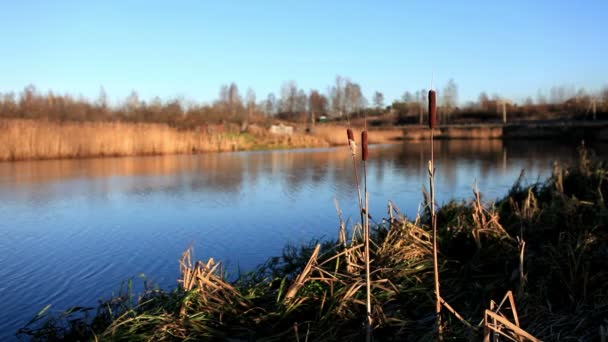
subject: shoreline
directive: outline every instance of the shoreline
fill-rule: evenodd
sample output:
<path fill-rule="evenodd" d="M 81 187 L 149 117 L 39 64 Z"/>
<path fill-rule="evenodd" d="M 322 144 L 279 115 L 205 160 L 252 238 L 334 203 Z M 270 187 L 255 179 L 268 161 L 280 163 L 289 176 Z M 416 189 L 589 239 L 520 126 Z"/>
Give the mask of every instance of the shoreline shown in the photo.
<path fill-rule="evenodd" d="M 475 139 L 487 140 L 491 139 L 514 140 L 518 139 L 537 140 L 568 139 L 574 141 L 587 140 L 608 141 L 608 121 L 588 121 L 572 122 L 560 121 L 552 122 L 546 121 L 544 122 L 527 122 L 504 124 L 447 125 L 443 126 L 438 126 L 435 130 L 435 139 L 452 140 L 461 139 L 465 140 L 470 139 Z M 429 134 L 427 126 L 409 126 L 404 128 L 404 140 L 421 140 L 428 139 Z"/>
<path fill-rule="evenodd" d="M 50 160 L 140 156 L 183 155 L 190 155 L 203 153 L 318 148 L 347 145 L 346 138 L 346 127 L 328 124 L 318 125 L 312 133 L 306 133 L 302 127 L 290 135 L 275 135 L 256 125 L 251 125 L 247 132 L 230 131 L 180 130 L 164 124 L 150 124 L 115 122 L 61 122 L 15 119 L 0 119 L 0 162 L 36 160 Z M 403 132 L 399 129 L 386 128 L 370 130 L 370 144 L 396 143 L 401 140 Z"/>
<path fill-rule="evenodd" d="M 311 133 L 305 132 L 305 126 L 298 126 L 292 135 L 273 135 L 264 128 L 252 124 L 247 132 L 230 131 L 180 130 L 164 124 L 152 124 L 113 122 L 60 122 L 18 119 L 0 119 L 0 162 L 73 159 L 108 158 L 139 156 L 187 155 L 221 152 L 264 151 L 335 147 L 348 145 L 345 133 L 347 127 L 330 123 L 318 124 Z M 439 140 L 551 140 L 555 139 L 575 141 L 608 141 L 608 122 L 584 122 L 524 123 L 504 125 L 463 125 L 441 126 L 435 129 L 435 138 Z M 369 131 L 369 144 L 384 144 L 426 140 L 430 136 L 427 126 L 372 127 Z M 358 142 L 362 127 L 353 127 Z"/>

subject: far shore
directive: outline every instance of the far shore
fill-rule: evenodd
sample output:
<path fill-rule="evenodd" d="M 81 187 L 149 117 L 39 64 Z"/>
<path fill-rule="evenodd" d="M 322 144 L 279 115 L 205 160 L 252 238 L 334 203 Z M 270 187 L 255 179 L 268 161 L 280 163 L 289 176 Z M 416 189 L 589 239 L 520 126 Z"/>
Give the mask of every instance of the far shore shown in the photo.
<path fill-rule="evenodd" d="M 242 132 L 234 127 L 220 130 L 200 129 L 182 130 L 163 124 L 112 122 L 64 122 L 18 119 L 0 119 L 0 161 L 55 159 L 183 154 L 238 151 L 314 148 L 346 145 L 346 123 L 318 123 L 312 129 L 304 125 L 295 125 L 292 134 L 271 134 L 267 127 L 252 125 Z M 608 141 L 608 121 L 594 122 L 537 122 L 514 124 L 456 125 L 440 126 L 433 133 L 436 139 L 559 139 Z M 371 144 L 397 143 L 403 141 L 428 139 L 430 132 L 425 125 L 407 126 L 385 126 L 369 128 L 369 140 Z M 364 126 L 352 126 L 357 141 Z"/>
<path fill-rule="evenodd" d="M 214 130 L 203 128 L 188 130 L 180 130 L 164 124 L 127 123 L 123 122 L 62 122 L 16 119 L 0 119 L 0 161 L 8 161 L 133 156 L 208 153 L 217 152 L 313 148 L 347 145 L 346 126 L 327 124 L 319 124 L 307 133 L 306 127 L 296 127 L 292 134 L 271 134 L 267 128 L 251 124 L 244 132 L 229 126 Z M 369 136 L 371 144 L 382 144 L 398 142 L 403 139 L 403 130 L 398 128 L 370 129 Z M 352 127 L 358 137 L 363 127 Z"/>

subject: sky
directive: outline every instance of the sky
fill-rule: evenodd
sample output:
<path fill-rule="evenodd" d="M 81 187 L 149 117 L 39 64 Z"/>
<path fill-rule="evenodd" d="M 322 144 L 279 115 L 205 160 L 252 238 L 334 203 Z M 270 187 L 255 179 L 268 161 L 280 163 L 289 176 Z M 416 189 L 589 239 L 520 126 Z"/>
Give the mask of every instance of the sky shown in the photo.
<path fill-rule="evenodd" d="M 608 1 L 404 1 L 163 1 L 2 1 L 0 8 L 0 92 L 18 92 L 31 83 L 41 92 L 67 93 L 96 100 L 102 86 L 111 101 L 121 101 L 135 89 L 143 100 L 158 96 L 164 100 L 179 98 L 197 102 L 210 102 L 218 98 L 220 85 L 235 82 L 243 95 L 251 87 L 262 101 L 270 91 L 278 95 L 284 81 L 295 80 L 301 89 L 326 91 L 338 74 L 361 85 L 364 94 L 370 101 L 375 90 L 383 93 L 388 104 L 408 90 L 428 89 L 432 82 L 439 92 L 451 77 L 458 85 L 460 103 L 476 99 L 481 91 L 520 101 L 541 91 L 547 96 L 551 87 L 561 85 L 595 91 L 608 84 Z"/>

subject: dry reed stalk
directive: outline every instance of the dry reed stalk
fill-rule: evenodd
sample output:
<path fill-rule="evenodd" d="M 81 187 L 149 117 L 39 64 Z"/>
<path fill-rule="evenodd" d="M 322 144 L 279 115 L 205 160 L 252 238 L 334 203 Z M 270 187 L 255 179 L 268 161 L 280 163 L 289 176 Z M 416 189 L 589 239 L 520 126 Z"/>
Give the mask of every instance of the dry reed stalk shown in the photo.
<path fill-rule="evenodd" d="M 347 246 L 347 237 L 346 226 L 345 222 L 343 218 L 342 212 L 340 208 L 339 202 L 337 198 L 334 198 L 334 202 L 340 224 L 339 238 L 339 242 L 345 249 Z"/>
<path fill-rule="evenodd" d="M 431 201 L 431 215 L 433 235 L 433 259 L 434 277 L 436 301 L 436 325 L 438 340 L 443 342 L 443 336 L 441 314 L 441 302 L 439 276 L 437 242 L 437 222 L 435 210 L 435 198 L 434 179 L 435 175 L 434 156 L 434 130 L 437 124 L 436 109 L 436 93 L 434 90 L 430 90 L 428 95 L 429 101 L 429 122 L 431 146 L 431 159 L 428 166 Z"/>
<path fill-rule="evenodd" d="M 441 299 L 442 303 L 445 308 L 450 312 L 466 326 L 472 330 L 477 332 L 477 328 L 475 327 L 463 317 L 448 303 L 442 298 Z"/>
<path fill-rule="evenodd" d="M 239 292 L 230 284 L 223 279 L 222 266 L 221 262 L 216 263 L 212 257 L 207 263 L 199 261 L 192 265 L 192 245 L 184 252 L 180 261 L 180 269 L 181 279 L 178 280 L 184 290 L 189 291 L 197 289 L 201 295 L 201 298 L 206 305 L 209 312 L 219 312 L 223 309 L 231 308 L 236 311 L 235 304 L 243 308 L 247 308 L 250 306 L 244 300 Z M 187 302 L 180 308 L 180 314 L 183 315 L 186 313 Z"/>
<path fill-rule="evenodd" d="M 503 298 L 499 305 L 495 303 L 497 302 L 491 301 L 489 310 L 485 310 L 483 323 L 484 325 L 484 342 L 489 342 L 493 332 L 496 341 L 499 335 L 514 341 L 528 341 L 537 342 L 541 341 L 521 328 L 514 297 L 512 291 L 508 291 Z M 510 305 L 509 308 L 514 322 L 509 321 L 505 314 L 501 312 L 503 305 L 508 301 Z"/>
<path fill-rule="evenodd" d="M 314 267 L 317 263 L 321 245 L 317 244 L 307 264 L 303 270 L 298 276 L 294 282 L 290 287 L 286 293 L 284 301 L 289 301 L 293 299 L 299 290 L 309 279 L 308 279 Z"/>
<path fill-rule="evenodd" d="M 489 210 L 481 203 L 481 195 L 476 185 L 475 185 L 472 217 L 475 224 L 472 230 L 473 237 L 478 248 L 481 248 L 481 235 L 485 234 L 497 236 L 504 236 L 510 239 L 511 238 L 507 231 L 502 226 L 499 221 L 500 218 L 494 209 Z"/>
<path fill-rule="evenodd" d="M 364 234 L 365 251 L 366 285 L 366 310 L 367 314 L 366 325 L 366 339 L 368 342 L 371 338 L 372 315 L 371 306 L 371 290 L 370 267 L 370 238 L 369 215 L 369 195 L 367 189 L 367 179 L 366 162 L 368 158 L 368 135 L 366 129 L 361 133 L 362 151 L 363 172 L 365 199 L 365 212 L 361 214 L 365 215 Z"/>
<path fill-rule="evenodd" d="M 518 290 L 518 295 L 523 295 L 526 283 L 526 276 L 524 272 L 524 258 L 526 242 L 518 237 L 518 245 L 520 250 L 519 259 L 519 277 L 520 282 Z"/>
<path fill-rule="evenodd" d="M 353 166 L 357 191 L 359 208 L 360 208 L 361 225 L 364 226 L 363 210 L 364 212 L 362 196 L 361 194 L 360 183 L 357 164 L 356 157 L 356 152 L 357 148 L 352 129 L 348 127 L 347 134 L 348 142 L 353 162 Z"/>

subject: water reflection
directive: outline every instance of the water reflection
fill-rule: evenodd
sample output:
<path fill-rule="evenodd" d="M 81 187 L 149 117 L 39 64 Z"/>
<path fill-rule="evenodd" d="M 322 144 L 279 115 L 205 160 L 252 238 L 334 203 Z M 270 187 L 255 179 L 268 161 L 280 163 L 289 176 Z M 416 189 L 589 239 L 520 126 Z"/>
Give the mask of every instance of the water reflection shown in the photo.
<path fill-rule="evenodd" d="M 31 200 L 37 202 L 84 193 L 91 194 L 102 194 L 118 191 L 144 194 L 157 191 L 170 193 L 206 191 L 219 193 L 228 201 L 237 199 L 244 189 L 244 184 L 256 184 L 261 179 L 271 178 L 273 182 L 284 184 L 283 191 L 287 193 L 296 193 L 307 187 L 330 182 L 337 191 L 347 191 L 354 182 L 350 155 L 346 148 L 316 150 L 228 153 L 187 156 L 140 157 L 0 163 L 0 199 L 7 200 Z M 570 146 L 561 146 L 545 141 L 513 142 L 498 140 L 461 140 L 443 141 L 435 141 L 435 155 L 438 172 L 447 184 L 457 184 L 463 164 L 474 164 L 478 172 L 473 176 L 484 179 L 497 172 L 504 174 L 514 167 L 533 171 L 545 168 L 558 158 L 566 162 L 576 159 L 576 150 Z M 383 182 L 387 169 L 397 168 L 404 173 L 404 177 L 425 178 L 430 149 L 428 142 L 408 142 L 402 145 L 374 147 L 368 165 L 377 182 Z"/>

